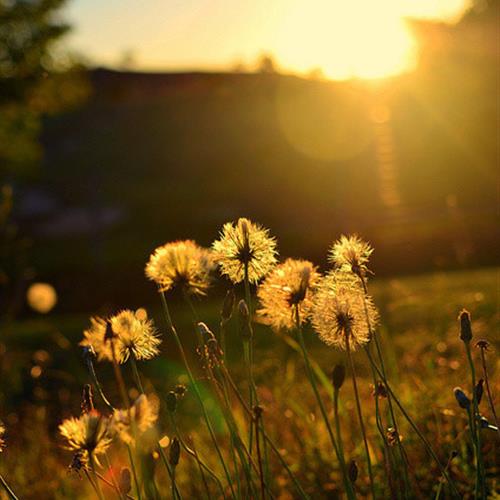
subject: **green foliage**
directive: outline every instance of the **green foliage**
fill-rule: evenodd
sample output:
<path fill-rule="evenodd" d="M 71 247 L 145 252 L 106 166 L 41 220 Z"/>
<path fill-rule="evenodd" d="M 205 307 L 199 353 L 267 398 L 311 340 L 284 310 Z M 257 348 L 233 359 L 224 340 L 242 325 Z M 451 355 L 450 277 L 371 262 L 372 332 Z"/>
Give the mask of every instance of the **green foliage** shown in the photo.
<path fill-rule="evenodd" d="M 0 173 L 25 172 L 29 170 L 40 156 L 41 151 L 37 141 L 41 127 L 41 117 L 46 113 L 51 113 L 67 107 L 71 103 L 77 102 L 85 95 L 86 91 L 79 77 L 80 70 L 75 67 L 65 68 L 53 54 L 54 43 L 67 33 L 69 26 L 57 20 L 57 13 L 66 0 L 0 1 Z M 68 73 L 65 69 L 72 69 Z"/>

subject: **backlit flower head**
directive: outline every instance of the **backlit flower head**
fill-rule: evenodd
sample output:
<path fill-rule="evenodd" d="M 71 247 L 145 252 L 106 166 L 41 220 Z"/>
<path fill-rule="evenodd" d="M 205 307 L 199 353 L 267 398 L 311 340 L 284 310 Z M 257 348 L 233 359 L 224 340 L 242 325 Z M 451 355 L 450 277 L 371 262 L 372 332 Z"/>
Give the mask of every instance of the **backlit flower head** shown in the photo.
<path fill-rule="evenodd" d="M 211 251 L 198 245 L 193 240 L 185 240 L 168 243 L 156 249 L 150 257 L 145 269 L 146 276 L 159 285 L 161 291 L 165 292 L 177 287 L 183 288 L 187 292 L 193 295 L 198 295 L 205 296 L 211 282 L 210 275 L 215 266 Z"/>
<path fill-rule="evenodd" d="M 99 317 L 92 317 L 90 320 L 92 326 L 83 332 L 83 340 L 79 343 L 80 346 L 92 348 L 99 361 L 113 361 L 111 345 L 107 334 L 108 324 L 106 319 Z"/>
<path fill-rule="evenodd" d="M 293 329 L 296 325 L 295 310 L 298 309 L 300 323 L 306 322 L 311 313 L 313 291 L 319 279 L 319 275 L 315 267 L 311 262 L 303 260 L 287 259 L 285 262 L 274 268 L 259 287 L 257 293 L 261 306 L 258 313 L 263 320 L 277 330 L 282 329 Z"/>
<path fill-rule="evenodd" d="M 122 363 L 132 356 L 138 360 L 146 360 L 151 359 L 158 355 L 159 351 L 158 347 L 161 342 L 157 332 L 154 327 L 152 320 L 148 319 L 141 308 L 138 314 L 129 310 L 124 310 L 109 319 L 109 322 L 113 331 L 116 335 L 118 350 L 118 360 Z"/>
<path fill-rule="evenodd" d="M 147 396 L 143 394 L 136 399 L 130 409 L 119 409 L 115 410 L 112 419 L 113 428 L 121 440 L 128 444 L 133 444 L 136 437 L 147 432 L 150 429 L 152 429 L 158 418 L 159 404 L 157 398 L 153 396 Z"/>
<path fill-rule="evenodd" d="M 113 348 L 117 363 L 125 363 L 131 355 L 140 360 L 146 360 L 155 357 L 159 352 L 158 346 L 161 342 L 151 320 L 146 317 L 145 310 L 141 309 L 136 312 L 128 310 L 122 311 L 108 319 L 100 318 L 91 318 L 91 327 L 84 331 L 84 337 L 80 344 L 82 346 L 92 347 L 99 360 L 113 361 Z"/>
<path fill-rule="evenodd" d="M 275 266 L 277 252 L 275 238 L 269 236 L 269 231 L 245 218 L 241 218 L 235 223 L 227 223 L 223 226 L 219 239 L 212 244 L 216 260 L 220 266 L 222 274 L 227 275 L 233 283 L 241 283 L 245 277 L 245 268 L 248 268 L 248 278 L 250 282 L 256 283 L 268 273 Z"/>
<path fill-rule="evenodd" d="M 342 235 L 338 241 L 334 243 L 330 251 L 329 260 L 338 268 L 350 271 L 359 276 L 365 276 L 368 271 L 367 264 L 372 253 L 373 249 L 370 245 L 362 240 L 356 235 L 348 236 Z"/>
<path fill-rule="evenodd" d="M 333 271 L 321 280 L 314 298 L 312 322 L 314 328 L 325 343 L 346 350 L 347 348 L 347 340 L 352 351 L 365 344 L 370 340 L 370 333 L 378 322 L 378 313 L 371 299 L 364 296 L 364 292 L 352 274 L 341 271 Z"/>
<path fill-rule="evenodd" d="M 59 426 L 59 431 L 61 435 L 66 441 L 66 448 L 80 454 L 81 461 L 86 462 L 91 454 L 96 456 L 104 453 L 111 443 L 112 439 L 110 429 L 109 420 L 96 410 L 92 410 L 91 412 L 83 414 L 78 418 L 70 418 L 63 421 Z"/>

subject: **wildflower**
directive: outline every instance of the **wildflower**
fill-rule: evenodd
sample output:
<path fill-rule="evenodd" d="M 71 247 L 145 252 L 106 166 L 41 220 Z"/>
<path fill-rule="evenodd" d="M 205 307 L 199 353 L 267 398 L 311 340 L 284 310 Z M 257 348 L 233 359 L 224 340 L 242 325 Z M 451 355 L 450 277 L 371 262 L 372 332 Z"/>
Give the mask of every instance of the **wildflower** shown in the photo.
<path fill-rule="evenodd" d="M 338 268 L 349 271 L 363 278 L 369 271 L 367 264 L 372 253 L 373 249 L 370 245 L 362 240 L 356 235 L 348 236 L 342 235 L 338 241 L 334 243 L 330 251 L 329 260 Z"/>
<path fill-rule="evenodd" d="M 369 341 L 372 330 L 378 322 L 378 313 L 370 297 L 365 297 L 364 292 L 352 277 L 341 271 L 333 271 L 321 280 L 314 298 L 312 317 L 312 323 L 314 328 L 325 343 L 346 350 L 349 343 L 349 349 L 355 350 Z"/>
<path fill-rule="evenodd" d="M 53 286 L 47 283 L 34 283 L 29 287 L 26 295 L 27 301 L 30 307 L 38 313 L 45 314 L 51 311 L 57 302 L 57 294 Z"/>
<path fill-rule="evenodd" d="M 81 415 L 80 418 L 70 418 L 63 421 L 59 426 L 59 432 L 66 440 L 66 448 L 75 451 L 79 456 L 80 463 L 86 463 L 91 455 L 96 456 L 104 453 L 110 445 L 112 440 L 110 431 L 109 420 L 103 416 L 96 410 L 93 410 L 88 413 Z"/>
<path fill-rule="evenodd" d="M 159 404 L 156 398 L 142 394 L 136 400 L 132 406 L 128 409 L 116 409 L 112 418 L 113 427 L 122 441 L 128 444 L 134 444 L 137 432 L 143 434 L 153 427 L 158 417 Z"/>
<path fill-rule="evenodd" d="M 259 287 L 257 292 L 262 308 L 257 312 L 265 322 L 277 330 L 283 329 L 294 329 L 297 317 L 302 325 L 310 317 L 313 302 L 312 298 L 314 289 L 319 279 L 319 275 L 312 263 L 304 260 L 287 259 L 285 262 L 274 268 Z"/>
<path fill-rule="evenodd" d="M 109 319 L 110 325 L 118 340 L 119 356 L 119 362 L 123 363 L 131 356 L 138 360 L 144 360 L 151 359 L 159 354 L 158 346 L 161 342 L 151 320 L 141 314 L 139 317 L 133 312 L 129 310 L 124 310 Z"/>
<path fill-rule="evenodd" d="M 156 249 L 150 257 L 145 269 L 146 276 L 159 285 L 161 291 L 166 292 L 178 287 L 192 295 L 205 296 L 210 284 L 210 274 L 214 267 L 214 263 L 211 251 L 201 247 L 191 240 L 185 240 L 168 243 Z"/>
<path fill-rule="evenodd" d="M 454 394 L 457 401 L 460 407 L 464 409 L 469 409 L 470 407 L 471 402 L 469 398 L 468 398 L 460 387 L 456 387 L 454 390 Z"/>
<path fill-rule="evenodd" d="M 337 364 L 332 371 L 332 382 L 334 389 L 338 391 L 342 386 L 344 382 L 345 378 L 345 366 L 341 364 Z"/>
<path fill-rule="evenodd" d="M 220 266 L 222 274 L 227 275 L 233 283 L 239 283 L 243 281 L 246 273 L 249 282 L 256 283 L 268 273 L 276 263 L 276 239 L 269 236 L 269 231 L 245 218 L 240 218 L 235 224 L 231 223 L 224 224 L 219 240 L 215 241 L 212 246 L 216 260 Z"/>
<path fill-rule="evenodd" d="M 464 309 L 459 313 L 460 329 L 460 338 L 465 344 L 471 341 L 473 336 L 472 333 L 470 313 Z"/>

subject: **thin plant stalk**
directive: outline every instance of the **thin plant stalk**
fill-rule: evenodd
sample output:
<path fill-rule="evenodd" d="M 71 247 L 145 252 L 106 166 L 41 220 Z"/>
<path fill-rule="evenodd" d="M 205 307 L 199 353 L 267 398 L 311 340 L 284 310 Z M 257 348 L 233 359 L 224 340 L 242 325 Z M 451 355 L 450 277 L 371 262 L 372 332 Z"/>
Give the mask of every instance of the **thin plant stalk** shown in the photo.
<path fill-rule="evenodd" d="M 111 486 L 114 488 L 118 495 L 121 500 L 123 496 L 116 482 L 116 480 L 114 472 L 112 468 L 108 453 L 104 454 L 106 465 L 107 467 L 111 477 Z"/>
<path fill-rule="evenodd" d="M 222 466 L 233 496 L 235 495 L 231 477 L 219 446 L 217 442 L 213 428 L 205 408 L 203 401 L 193 374 L 189 366 L 189 364 L 181 342 L 171 318 L 164 292 L 160 291 L 160 295 L 164 312 L 168 327 L 172 334 L 179 350 L 194 392 L 202 410 L 203 417 L 215 447 L 217 454 Z"/>
<path fill-rule="evenodd" d="M 485 382 L 488 401 L 490 408 L 495 424 L 498 433 L 500 434 L 500 430 L 497 416 L 490 388 L 489 380 L 486 362 L 485 353 L 484 354 L 485 349 L 481 347 L 481 362 L 483 370 L 483 375 Z"/>
<path fill-rule="evenodd" d="M 311 385 L 317 401 L 333 447 L 341 469 L 345 487 L 348 498 L 355 498 L 355 494 L 351 482 L 348 478 L 344 460 L 334 436 L 326 411 L 324 404 L 318 390 L 312 369 L 310 364 L 308 355 L 303 336 L 298 307 L 296 305 L 295 310 L 295 318 L 297 334 L 305 365 L 307 375 Z"/>
<path fill-rule="evenodd" d="M 386 383 L 386 388 L 403 415 L 424 445 L 424 446 L 429 454 L 437 464 L 441 472 L 446 479 L 450 487 L 453 491 L 453 495 L 457 498 L 461 498 L 461 496 L 456 487 L 456 486 L 450 477 L 446 469 L 442 464 L 429 442 L 418 428 L 388 383 Z M 369 358 L 372 365 L 379 376 L 383 378 L 383 374 L 382 373 L 374 361 L 369 351 L 365 350 Z"/>
<path fill-rule="evenodd" d="M 95 464 L 95 460 L 92 452 L 88 452 L 90 467 L 93 475 L 96 488 L 96 492 L 100 500 L 104 500 L 104 497 L 97 476 Z"/>
<path fill-rule="evenodd" d="M 308 500 L 310 498 L 303 489 L 296 477 L 282 456 L 280 452 L 272 440 L 263 428 L 262 433 L 264 438 L 278 458 L 280 462 L 292 481 L 301 499 Z M 251 411 L 242 395 L 240 393 L 233 379 L 225 366 L 223 366 L 223 373 L 231 388 L 235 394 L 243 409 L 251 416 Z"/>
<path fill-rule="evenodd" d="M 486 491 L 484 479 L 484 468 L 483 464 L 480 427 L 477 423 L 476 417 L 479 413 L 476 391 L 476 378 L 475 369 L 471 353 L 470 342 L 464 342 L 471 374 L 473 411 L 470 420 L 471 430 L 476 451 L 476 498 L 486 498 Z"/>
<path fill-rule="evenodd" d="M 264 474 L 262 466 L 262 460 L 260 447 L 259 426 L 259 421 L 261 417 L 254 411 L 255 417 L 255 430 L 256 450 L 258 459 L 259 471 L 261 490 L 261 496 L 262 500 L 265 500 L 265 483 Z"/>
<path fill-rule="evenodd" d="M 190 448 L 186 443 L 181 434 L 176 420 L 174 415 L 170 414 L 170 420 L 175 434 L 178 439 L 181 446 L 188 454 L 194 458 L 201 471 L 204 471 L 208 473 L 210 477 L 212 477 L 220 489 L 224 497 L 224 489 L 219 479 L 215 473 L 200 459 L 198 454 L 195 450 Z M 209 497 L 208 486 L 204 480 L 207 491 Z"/>
<path fill-rule="evenodd" d="M 159 443 L 158 446 L 158 450 L 164 464 L 169 476 L 172 485 L 172 469 L 164 452 Z M 177 498 L 181 499 L 182 497 L 176 485 L 174 488 L 176 492 Z"/>
<path fill-rule="evenodd" d="M 93 362 L 88 354 L 86 357 L 86 363 L 91 379 L 101 398 L 104 403 L 112 413 L 115 409 L 104 394 L 102 387 L 98 379 Z"/>
<path fill-rule="evenodd" d="M 139 390 L 142 394 L 145 394 L 140 375 L 138 369 L 135 356 L 131 355 L 130 359 L 133 375 L 134 378 Z"/>
<path fill-rule="evenodd" d="M 3 475 L 0 474 L 0 482 L 5 491 L 10 499 L 13 500 L 18 500 L 17 496 L 15 494 L 6 481 L 3 476 Z"/>
<path fill-rule="evenodd" d="M 391 396 L 389 393 L 387 397 L 391 421 L 395 431 L 398 447 L 400 454 L 402 465 L 406 497 L 408 497 L 410 490 L 410 485 L 408 473 L 408 464 L 406 458 L 406 454 L 401 441 L 399 430 L 392 403 Z M 374 340 L 376 348 L 378 359 L 380 363 L 384 384 L 386 384 L 387 380 L 385 365 L 379 340 L 372 328 L 368 312 L 367 303 L 368 291 L 365 277 L 361 274 L 358 274 L 361 281 L 364 293 L 363 297 L 365 314 L 370 336 Z"/>
<path fill-rule="evenodd" d="M 96 483 L 92 478 L 88 470 L 84 469 L 84 472 L 87 478 L 98 498 L 102 500 L 102 496 L 99 495 L 99 491 L 97 487 Z"/>
<path fill-rule="evenodd" d="M 128 494 L 124 494 L 122 495 L 118 487 L 118 485 L 115 486 L 103 476 L 98 472 L 96 472 L 96 474 L 97 478 L 110 487 L 115 488 L 117 492 L 120 496 L 120 498 L 125 498 L 128 500 L 135 500 L 133 499 L 135 498 Z"/>
<path fill-rule="evenodd" d="M 370 486 L 373 500 L 376 498 L 375 491 L 372 467 L 368 443 L 361 408 L 360 400 L 357 385 L 355 369 L 351 353 L 349 337 L 350 333 L 345 331 L 346 348 L 347 354 L 351 370 L 351 375 L 355 396 L 357 412 L 364 443 L 365 450 L 367 462 L 368 471 L 370 482 Z"/>

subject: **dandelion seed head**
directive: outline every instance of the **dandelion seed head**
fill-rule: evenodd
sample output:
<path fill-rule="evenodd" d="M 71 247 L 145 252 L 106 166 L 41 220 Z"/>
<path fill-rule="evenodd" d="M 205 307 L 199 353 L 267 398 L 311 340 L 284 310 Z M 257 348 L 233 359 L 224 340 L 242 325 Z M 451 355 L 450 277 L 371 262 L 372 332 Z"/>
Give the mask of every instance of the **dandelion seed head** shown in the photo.
<path fill-rule="evenodd" d="M 211 273 L 215 266 L 211 251 L 200 246 L 191 240 L 185 240 L 168 243 L 156 249 L 150 257 L 145 269 L 146 277 L 158 284 L 160 290 L 166 292 L 178 287 L 183 288 L 188 294 L 205 296 L 211 283 Z"/>
<path fill-rule="evenodd" d="M 373 248 L 356 235 L 348 236 L 342 235 L 338 241 L 333 244 L 329 254 L 329 261 L 334 264 L 337 268 L 350 271 L 359 276 L 365 276 L 368 271 L 367 264 L 373 251 Z"/>
<path fill-rule="evenodd" d="M 78 418 L 70 418 L 63 421 L 59 426 L 59 432 L 66 442 L 65 447 L 69 450 L 79 453 L 80 460 L 84 463 L 88 460 L 90 452 L 96 456 L 104 453 L 110 445 L 112 441 L 111 431 L 108 419 L 102 415 L 97 410 L 93 410 L 82 415 Z"/>
<path fill-rule="evenodd" d="M 89 328 L 83 332 L 83 339 L 79 345 L 91 349 L 96 356 L 98 361 L 113 361 L 113 356 L 110 341 L 106 338 L 107 328 L 107 323 L 106 319 L 99 317 L 92 317 L 90 320 L 91 324 Z"/>
<path fill-rule="evenodd" d="M 152 321 L 140 311 L 139 315 L 129 310 L 124 310 L 106 320 L 98 317 L 91 318 L 91 327 L 83 332 L 84 337 L 80 344 L 82 346 L 92 348 L 99 361 L 113 361 L 113 348 L 117 363 L 124 363 L 132 356 L 139 360 L 151 359 L 159 354 L 160 339 Z"/>
<path fill-rule="evenodd" d="M 248 280 L 252 283 L 256 283 L 268 273 L 275 266 L 277 252 L 275 238 L 271 237 L 268 230 L 244 218 L 240 218 L 236 223 L 225 223 L 222 229 L 219 240 L 215 241 L 212 246 L 216 260 L 219 264 L 222 274 L 227 276 L 234 283 L 241 283 L 245 277 L 245 266 L 248 270 Z"/>
<path fill-rule="evenodd" d="M 152 359 L 160 353 L 158 347 L 161 341 L 155 328 L 152 321 L 141 313 L 138 317 L 135 312 L 128 310 L 123 310 L 108 320 L 117 339 L 118 362 L 123 363 L 131 356 L 138 360 L 145 360 Z"/>
<path fill-rule="evenodd" d="M 354 276 L 346 272 L 338 270 L 330 273 L 320 281 L 314 299 L 312 315 L 312 324 L 321 339 L 327 344 L 345 350 L 347 349 L 347 338 L 349 342 L 349 348 L 353 351 L 367 343 L 370 339 L 370 335 L 378 322 L 378 313 L 370 297 L 365 297 L 363 291 Z"/>
<path fill-rule="evenodd" d="M 309 319 L 312 309 L 313 299 L 313 293 L 320 276 L 315 267 L 311 262 L 303 260 L 287 259 L 285 262 L 274 268 L 259 287 L 257 293 L 261 306 L 257 312 L 264 322 L 270 325 L 274 330 L 287 329 L 292 329 L 296 326 L 295 309 L 298 308 L 298 316 L 302 325 Z"/>
<path fill-rule="evenodd" d="M 158 418 L 159 406 L 158 400 L 154 395 L 147 396 L 143 394 L 137 398 L 132 406 L 128 409 L 118 409 L 114 411 L 112 419 L 113 428 L 121 440 L 128 444 L 134 444 L 134 436 L 133 427 L 142 434 L 153 428 Z"/>

